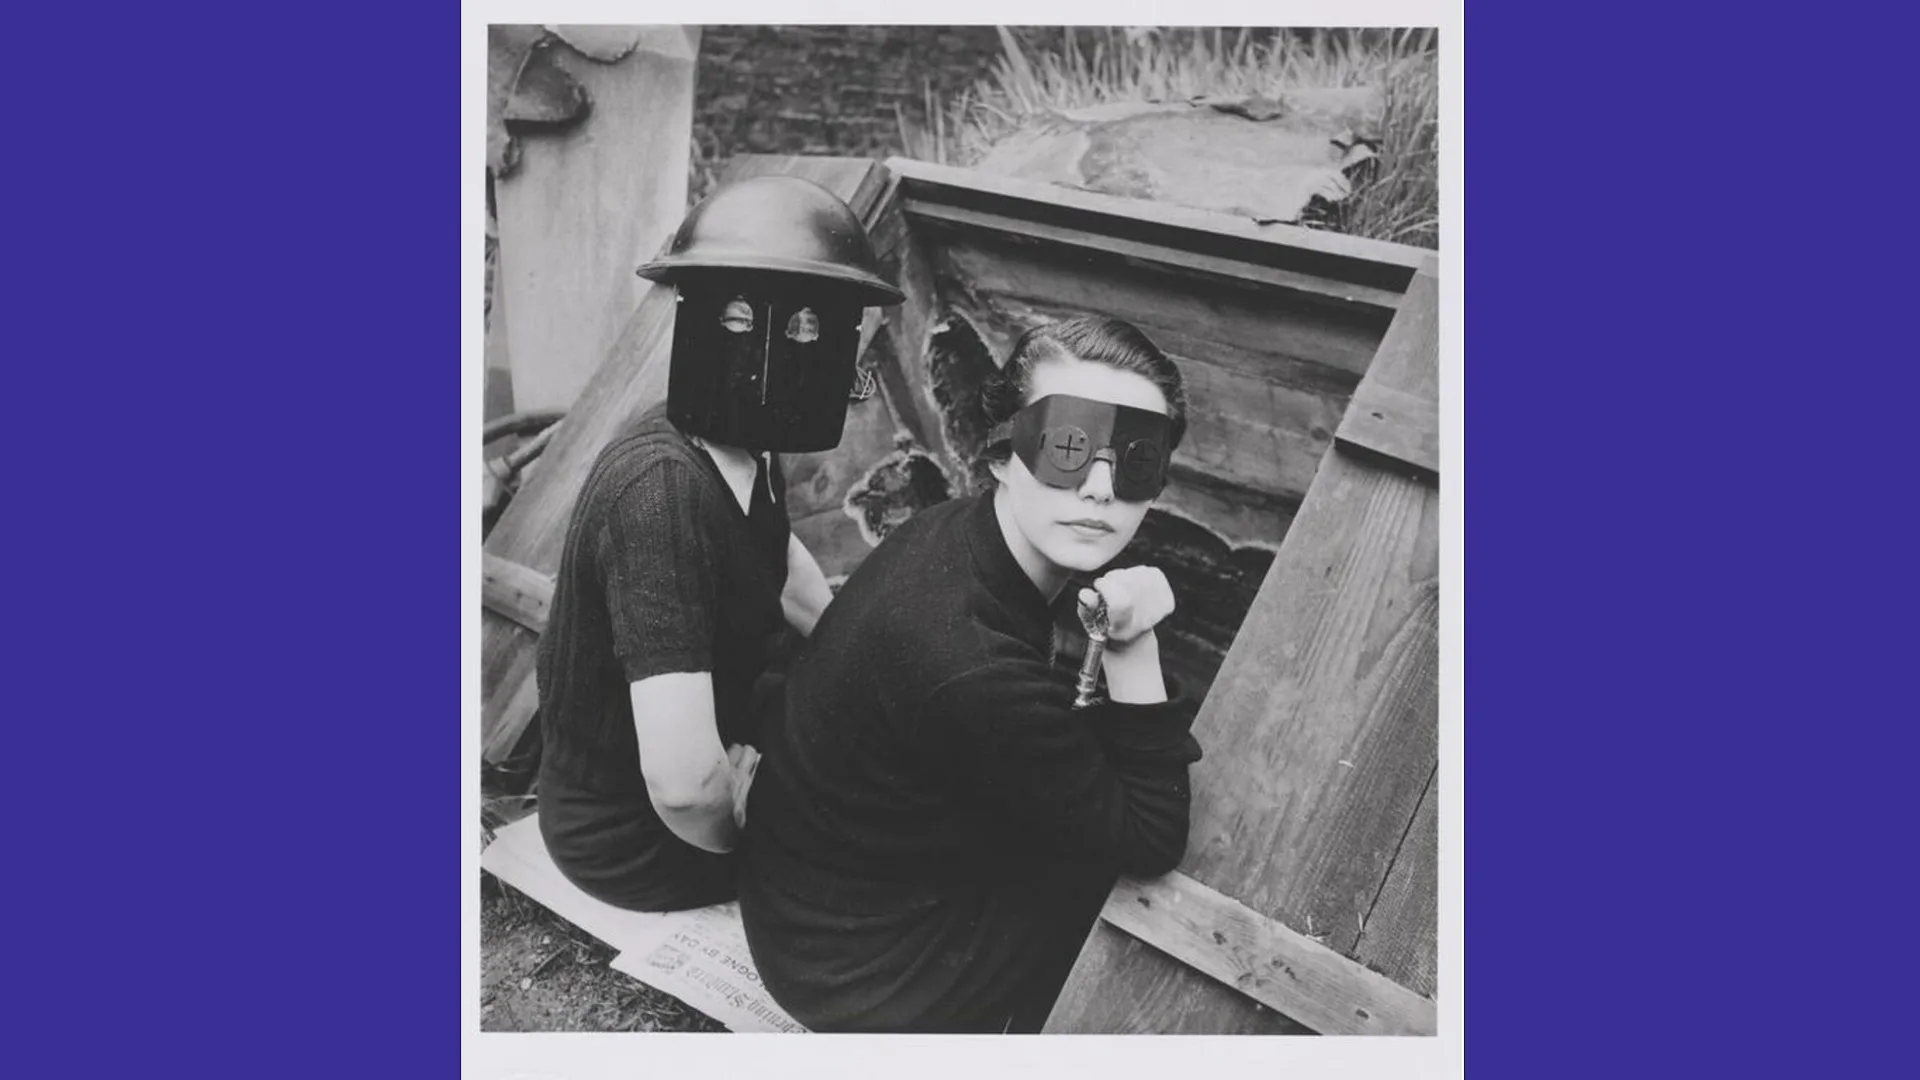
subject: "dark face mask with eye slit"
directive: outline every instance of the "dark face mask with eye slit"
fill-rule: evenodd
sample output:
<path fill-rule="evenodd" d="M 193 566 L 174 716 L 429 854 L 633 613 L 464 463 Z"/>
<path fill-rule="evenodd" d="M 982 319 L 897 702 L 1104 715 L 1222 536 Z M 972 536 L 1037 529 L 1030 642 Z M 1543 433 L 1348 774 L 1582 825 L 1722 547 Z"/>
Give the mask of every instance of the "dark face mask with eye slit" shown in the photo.
<path fill-rule="evenodd" d="M 669 416 L 684 430 L 722 443 L 758 450 L 801 452 L 831 449 L 840 442 L 857 354 L 862 307 L 831 291 L 774 275 L 729 274 L 709 277 L 690 276 L 679 284 L 669 385 Z"/>
<path fill-rule="evenodd" d="M 1153 499 L 1164 488 L 1171 451 L 1172 420 L 1162 413 L 1067 395 L 1050 395 L 1028 405 L 1007 422 L 997 426 L 989 436 L 989 443 L 1009 437 L 1014 452 L 1038 481 L 1057 488 L 1079 488 L 1094 461 L 1108 461 L 1112 469 L 1114 496 L 1131 503 Z"/>

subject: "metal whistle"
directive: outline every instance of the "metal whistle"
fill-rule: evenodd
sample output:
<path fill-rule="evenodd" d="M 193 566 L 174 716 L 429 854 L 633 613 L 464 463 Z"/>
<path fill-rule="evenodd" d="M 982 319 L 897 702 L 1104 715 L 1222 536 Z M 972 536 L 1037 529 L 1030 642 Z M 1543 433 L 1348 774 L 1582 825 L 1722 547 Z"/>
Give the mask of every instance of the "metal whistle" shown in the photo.
<path fill-rule="evenodd" d="M 1094 703 L 1102 657 L 1105 649 L 1110 622 L 1109 612 L 1104 596 L 1100 596 L 1096 604 L 1090 607 L 1082 602 L 1078 606 L 1078 614 L 1088 636 L 1088 648 L 1078 675 L 1074 708 L 1083 709 Z"/>

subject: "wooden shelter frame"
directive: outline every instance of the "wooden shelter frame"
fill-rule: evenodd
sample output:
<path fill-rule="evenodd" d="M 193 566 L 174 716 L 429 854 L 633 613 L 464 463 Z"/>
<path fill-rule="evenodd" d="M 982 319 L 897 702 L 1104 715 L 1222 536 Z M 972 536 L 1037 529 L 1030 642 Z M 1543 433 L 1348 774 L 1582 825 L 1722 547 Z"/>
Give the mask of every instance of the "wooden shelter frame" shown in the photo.
<path fill-rule="evenodd" d="M 1280 470 L 1251 476 L 1276 512 L 1248 520 L 1281 533 L 1277 554 L 1194 725 L 1207 757 L 1195 767 L 1192 833 L 1181 869 L 1155 881 L 1122 881 L 1112 894 L 1047 1025 L 1047 1031 L 1433 1034 L 1436 1023 L 1437 761 L 1438 269 L 1431 251 L 914 162 L 751 156 L 733 162 L 727 180 L 771 171 L 805 175 L 842 195 L 866 223 L 884 267 L 909 299 L 868 328 L 882 395 L 903 436 L 958 476 L 966 473 L 924 359 L 941 312 L 946 247 L 1032 254 L 1030 261 L 978 259 L 969 264 L 1015 305 L 1101 280 L 1185 290 L 1167 309 L 1202 347 L 1214 289 L 1237 297 L 1222 323 L 1244 310 L 1304 313 L 1278 332 L 1298 337 L 1295 382 L 1325 387 L 1339 419 L 1331 432 L 1307 433 L 1318 464 L 1294 477 Z M 541 468 L 490 533 L 484 558 L 483 743 L 487 761 L 502 761 L 520 740 L 538 704 L 531 668 L 573 499 L 593 457 L 639 410 L 663 397 L 672 312 L 670 289 L 648 292 L 574 411 L 559 425 Z M 1235 490 L 1206 492 L 1209 479 L 1190 461 L 1185 472 L 1203 496 L 1231 503 Z M 1084 288 L 1066 307 L 1102 303 Z"/>

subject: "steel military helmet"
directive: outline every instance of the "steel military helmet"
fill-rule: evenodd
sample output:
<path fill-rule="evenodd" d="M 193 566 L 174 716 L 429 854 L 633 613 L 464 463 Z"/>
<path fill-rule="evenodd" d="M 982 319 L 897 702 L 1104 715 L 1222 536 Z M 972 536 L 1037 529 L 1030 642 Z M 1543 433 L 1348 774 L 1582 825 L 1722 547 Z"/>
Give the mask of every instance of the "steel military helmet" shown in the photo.
<path fill-rule="evenodd" d="M 713 193 L 690 211 L 673 238 L 668 254 L 636 269 L 641 278 L 674 284 L 689 271 L 754 271 L 788 273 L 847 286 L 850 297 L 862 305 L 885 306 L 901 303 L 905 295 L 879 276 L 872 246 L 859 219 L 845 202 L 816 183 L 792 176 L 760 176 L 730 184 Z"/>
<path fill-rule="evenodd" d="M 777 452 L 808 452 L 832 449 L 840 441 L 855 375 L 865 307 L 902 303 L 904 295 L 877 275 L 873 250 L 860 220 L 843 200 L 818 185 L 794 177 L 768 176 L 737 182 L 715 192 L 688 213 L 663 257 L 638 268 L 639 275 L 673 287 L 676 293 L 668 387 L 669 418 L 684 433 L 734 447 Z"/>

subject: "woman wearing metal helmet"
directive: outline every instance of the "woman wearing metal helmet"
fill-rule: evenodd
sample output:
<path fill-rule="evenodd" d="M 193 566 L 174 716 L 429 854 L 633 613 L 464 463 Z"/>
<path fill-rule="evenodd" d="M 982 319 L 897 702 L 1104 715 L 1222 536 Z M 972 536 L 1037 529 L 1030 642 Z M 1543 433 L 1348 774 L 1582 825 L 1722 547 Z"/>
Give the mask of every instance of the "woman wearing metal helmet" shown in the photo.
<path fill-rule="evenodd" d="M 641 267 L 639 274 L 678 289 L 667 403 L 648 412 L 604 449 L 590 470 L 571 518 L 537 669 L 543 743 L 539 785 L 541 833 L 556 864 L 578 887 L 609 903 L 637 910 L 678 910 L 731 899 L 740 802 L 753 772 L 758 711 L 777 696 L 776 670 L 788 628 L 808 634 L 830 597 L 824 575 L 789 529 L 777 453 L 830 449 L 841 439 L 864 305 L 899 303 L 902 294 L 876 276 L 869 240 L 848 205 L 824 189 L 795 177 L 761 177 L 727 186 L 688 213 L 666 257 Z"/>
<path fill-rule="evenodd" d="M 988 420 L 997 425 L 977 471 L 993 490 L 924 510 L 892 532 L 851 576 L 794 663 L 784 721 L 762 749 L 766 756 L 752 791 L 739 903 L 761 981 L 796 1020 L 818 1031 L 1002 1032 L 1039 1030 L 1117 874 L 1165 873 L 1181 859 L 1187 835 L 1188 768 L 1200 752 L 1189 732 L 1195 709 L 1163 679 L 1154 628 L 1174 607 L 1166 576 L 1151 566 L 1109 570 L 1073 596 L 1064 596 L 1070 574 L 1101 572 L 1129 542 L 1165 481 L 1167 460 L 1185 428 L 1184 394 L 1178 368 L 1135 328 L 1113 319 L 1085 317 L 1029 331 L 981 391 Z M 1082 681 L 1052 648 L 1055 601 L 1080 602 L 1105 640 Z M 1103 673 L 1105 698 L 1091 693 Z"/>

